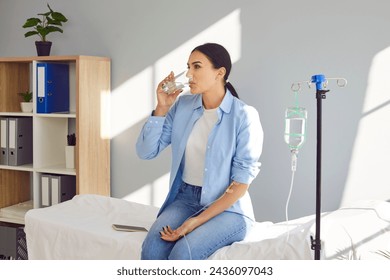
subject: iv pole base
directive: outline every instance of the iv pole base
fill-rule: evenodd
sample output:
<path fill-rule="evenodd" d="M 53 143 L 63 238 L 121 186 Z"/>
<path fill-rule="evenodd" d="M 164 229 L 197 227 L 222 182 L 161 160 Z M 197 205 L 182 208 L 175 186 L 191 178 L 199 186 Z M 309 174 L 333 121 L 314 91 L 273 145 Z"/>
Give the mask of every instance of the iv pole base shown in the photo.
<path fill-rule="evenodd" d="M 310 236 L 311 242 L 311 249 L 315 251 L 315 260 L 320 260 L 321 243 L 321 240 L 317 240 L 312 237 L 314 236 Z"/>

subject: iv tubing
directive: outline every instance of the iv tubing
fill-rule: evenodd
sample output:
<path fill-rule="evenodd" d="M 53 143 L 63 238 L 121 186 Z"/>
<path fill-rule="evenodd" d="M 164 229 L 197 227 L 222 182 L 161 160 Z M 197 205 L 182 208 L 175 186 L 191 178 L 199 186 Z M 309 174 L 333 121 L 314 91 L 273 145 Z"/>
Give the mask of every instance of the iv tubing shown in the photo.
<path fill-rule="evenodd" d="M 293 188 L 294 183 L 294 179 L 296 170 L 297 162 L 297 155 L 298 151 L 296 150 L 292 150 L 291 153 L 292 153 L 291 166 L 292 173 L 291 178 L 290 188 L 286 204 L 285 209 L 285 216 L 286 222 L 287 234 L 285 244 L 282 253 L 282 257 L 284 257 L 285 252 L 289 239 L 290 232 L 289 229 L 289 224 L 288 209 L 291 196 Z"/>

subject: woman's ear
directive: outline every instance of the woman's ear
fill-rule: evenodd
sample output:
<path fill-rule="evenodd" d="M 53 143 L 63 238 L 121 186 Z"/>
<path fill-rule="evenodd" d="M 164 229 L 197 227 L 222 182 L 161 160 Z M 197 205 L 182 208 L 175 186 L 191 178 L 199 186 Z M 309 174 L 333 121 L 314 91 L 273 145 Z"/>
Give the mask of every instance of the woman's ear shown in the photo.
<path fill-rule="evenodd" d="M 225 67 L 221 67 L 218 69 L 217 76 L 218 78 L 223 79 L 224 79 L 226 73 L 226 69 Z"/>

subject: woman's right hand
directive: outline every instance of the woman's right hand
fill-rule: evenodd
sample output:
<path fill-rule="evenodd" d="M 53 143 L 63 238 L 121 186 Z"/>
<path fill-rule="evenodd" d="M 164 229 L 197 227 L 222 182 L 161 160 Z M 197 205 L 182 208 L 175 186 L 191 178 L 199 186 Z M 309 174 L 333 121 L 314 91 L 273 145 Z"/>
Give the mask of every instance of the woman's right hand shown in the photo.
<path fill-rule="evenodd" d="M 196 217 L 192 217 L 185 221 L 181 226 L 174 230 L 168 225 L 168 226 L 163 227 L 162 231 L 160 231 L 161 239 L 172 242 L 176 241 L 191 232 L 198 226 L 200 225 L 199 221 Z"/>
<path fill-rule="evenodd" d="M 171 93 L 166 93 L 163 89 L 163 85 L 168 82 L 173 82 L 175 81 L 174 76 L 174 74 L 171 70 L 171 73 L 163 80 L 159 83 L 156 91 L 157 95 L 157 102 L 158 100 L 157 106 L 154 112 L 154 116 L 165 116 L 169 110 L 170 108 L 174 103 L 178 96 L 183 90 L 181 89 L 174 91 Z"/>

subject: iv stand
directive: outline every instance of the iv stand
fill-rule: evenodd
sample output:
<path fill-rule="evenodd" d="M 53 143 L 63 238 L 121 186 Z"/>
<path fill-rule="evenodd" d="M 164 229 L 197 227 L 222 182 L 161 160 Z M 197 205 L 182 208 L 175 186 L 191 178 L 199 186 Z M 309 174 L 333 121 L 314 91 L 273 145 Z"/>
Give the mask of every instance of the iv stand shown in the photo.
<path fill-rule="evenodd" d="M 322 159 L 322 100 L 326 98 L 326 93 L 330 91 L 323 88 L 326 87 L 328 81 L 327 80 L 324 75 L 313 75 L 310 82 L 306 81 L 310 88 L 310 83 L 315 83 L 316 85 L 317 112 L 317 138 L 316 171 L 316 227 L 315 238 L 311 237 L 311 248 L 315 253 L 315 260 L 320 260 L 321 244 L 320 229 L 321 231 L 321 173 L 322 167 L 321 163 Z M 345 87 L 347 82 L 345 78 L 337 78 L 337 83 L 339 87 Z M 343 84 L 339 84 L 339 80 L 343 80 Z M 300 90 L 300 83 L 297 84 Z M 292 88 L 295 87 L 293 83 Z"/>
<path fill-rule="evenodd" d="M 317 75 L 312 77 L 312 82 L 316 82 L 316 88 L 317 110 L 317 142 L 316 177 L 316 229 L 315 240 L 312 239 L 311 249 L 315 251 L 315 260 L 320 260 L 321 242 L 320 234 L 321 210 L 321 188 L 322 152 L 322 99 L 326 99 L 326 93 L 330 90 L 325 90 L 321 87 L 325 79 L 324 75 Z"/>

